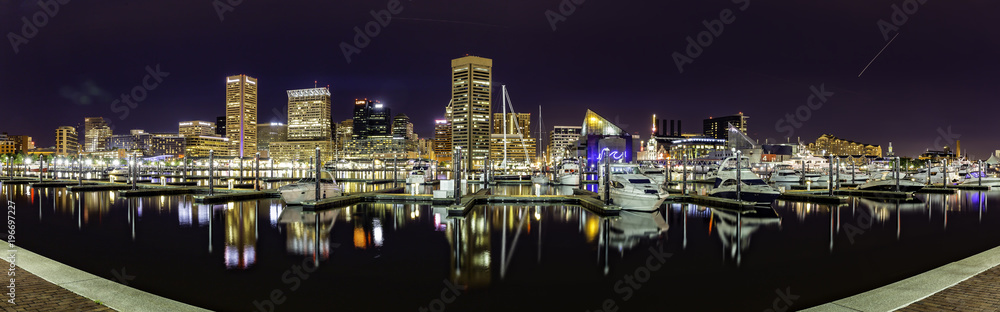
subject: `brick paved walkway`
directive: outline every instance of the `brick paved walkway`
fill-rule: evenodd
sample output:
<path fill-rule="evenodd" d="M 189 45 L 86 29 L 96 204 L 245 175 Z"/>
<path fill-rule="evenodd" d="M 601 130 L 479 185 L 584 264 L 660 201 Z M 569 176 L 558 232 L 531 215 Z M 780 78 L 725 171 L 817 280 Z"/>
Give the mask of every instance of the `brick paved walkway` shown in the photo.
<path fill-rule="evenodd" d="M 997 266 L 960 283 L 904 308 L 898 311 L 913 312 L 950 311 L 1000 311 L 1000 266 Z"/>
<path fill-rule="evenodd" d="M 7 287 L 9 279 L 5 278 L 3 293 L 2 311 L 115 311 L 109 308 L 42 279 L 17 266 L 16 276 L 16 294 L 15 305 L 8 304 Z M 5 268 L 9 268 L 9 262 L 5 260 L 0 260 L 0 264 Z"/>

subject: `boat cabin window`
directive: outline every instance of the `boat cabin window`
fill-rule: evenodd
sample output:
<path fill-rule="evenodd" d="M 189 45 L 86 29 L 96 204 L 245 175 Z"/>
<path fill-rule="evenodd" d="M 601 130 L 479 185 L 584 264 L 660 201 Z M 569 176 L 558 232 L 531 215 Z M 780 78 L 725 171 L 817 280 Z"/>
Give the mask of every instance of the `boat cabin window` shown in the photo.
<path fill-rule="evenodd" d="M 633 184 L 651 184 L 651 181 L 648 179 L 628 179 L 629 182 Z"/>

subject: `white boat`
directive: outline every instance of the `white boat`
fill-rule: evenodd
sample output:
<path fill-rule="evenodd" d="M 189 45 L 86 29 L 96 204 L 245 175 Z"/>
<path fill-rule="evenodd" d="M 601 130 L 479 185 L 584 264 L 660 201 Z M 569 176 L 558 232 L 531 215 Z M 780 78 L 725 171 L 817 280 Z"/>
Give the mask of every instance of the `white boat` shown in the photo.
<path fill-rule="evenodd" d="M 1000 186 L 1000 177 L 995 177 L 987 175 L 985 172 L 979 171 L 980 172 L 973 171 L 966 175 L 960 185 L 973 185 L 992 186 Z"/>
<path fill-rule="evenodd" d="M 768 182 L 775 183 L 796 183 L 800 182 L 802 178 L 801 174 L 797 171 L 790 165 L 779 165 L 770 176 Z"/>
<path fill-rule="evenodd" d="M 709 193 L 709 196 L 732 199 L 736 199 L 753 202 L 760 204 L 769 204 L 779 197 L 781 193 L 770 186 L 766 183 L 749 168 L 749 158 L 745 156 L 741 156 L 738 164 L 735 157 L 728 158 L 722 162 L 714 187 Z M 739 190 L 736 188 L 739 184 Z M 737 171 L 739 175 L 737 178 Z"/>
<path fill-rule="evenodd" d="M 639 173 L 646 176 L 652 180 L 657 184 L 666 184 L 666 168 L 660 165 L 650 163 L 652 164 L 644 164 L 639 166 L 638 169 Z"/>
<path fill-rule="evenodd" d="M 562 185 L 580 185 L 580 180 L 581 170 L 579 160 L 572 158 L 567 158 L 562 161 L 556 171 L 556 181 Z"/>
<path fill-rule="evenodd" d="M 118 169 L 114 169 L 109 171 L 108 174 L 111 175 L 128 175 L 128 170 L 125 168 L 120 168 Z"/>
<path fill-rule="evenodd" d="M 865 183 L 857 187 L 858 190 L 887 191 L 896 191 L 897 180 L 896 180 L 892 171 L 880 171 L 872 174 L 871 178 Z M 910 179 L 900 178 L 898 181 L 899 191 L 904 192 L 913 192 L 922 189 L 925 185 L 922 183 L 916 182 Z"/>
<path fill-rule="evenodd" d="M 944 184 L 947 174 L 947 183 L 961 183 L 965 175 L 955 171 L 959 168 L 949 166 L 946 173 L 941 166 L 933 166 L 935 167 L 918 169 L 917 173 L 911 174 L 907 178 L 922 184 Z"/>
<path fill-rule="evenodd" d="M 628 164 L 611 164 L 611 174 L 609 178 L 610 186 L 610 195 L 612 203 L 628 210 L 649 211 L 656 211 L 662 203 L 669 195 L 664 187 L 660 184 L 656 184 L 648 177 L 638 172 L 638 165 Z M 603 195 L 605 186 L 602 179 L 599 189 L 599 194 Z"/>
<path fill-rule="evenodd" d="M 430 182 L 434 177 L 434 166 L 428 162 L 424 161 L 417 161 L 414 165 L 406 179 L 406 184 L 422 184 Z"/>
<path fill-rule="evenodd" d="M 838 181 L 843 182 L 849 183 L 862 182 L 866 182 L 870 177 L 869 175 L 863 172 L 856 168 L 852 169 L 848 168 L 845 168 L 840 170 Z"/>
<path fill-rule="evenodd" d="M 285 202 L 290 205 L 299 205 L 305 201 L 316 200 L 316 179 L 312 177 L 301 179 L 294 183 L 280 187 L 278 191 Z M 342 196 L 343 192 L 341 186 L 336 183 L 335 179 L 331 176 L 329 172 L 323 171 L 320 181 L 320 199 Z"/>
<path fill-rule="evenodd" d="M 549 180 L 548 176 L 544 173 L 540 172 L 535 174 L 531 177 L 532 184 L 536 184 L 545 185 L 549 184 Z"/>

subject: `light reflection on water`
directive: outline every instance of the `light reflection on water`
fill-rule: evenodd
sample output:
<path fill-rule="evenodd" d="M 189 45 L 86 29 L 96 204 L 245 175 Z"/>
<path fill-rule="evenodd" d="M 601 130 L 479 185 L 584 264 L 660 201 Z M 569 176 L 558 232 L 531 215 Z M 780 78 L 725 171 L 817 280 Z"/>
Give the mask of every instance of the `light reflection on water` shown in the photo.
<path fill-rule="evenodd" d="M 413 308 L 432 298 L 442 277 L 465 287 L 469 293 L 455 310 L 475 309 L 495 296 L 541 290 L 528 298 L 564 303 L 567 309 L 595 307 L 606 297 L 618 295 L 612 290 L 616 280 L 633 271 L 655 245 L 675 254 L 657 279 L 628 303 L 638 308 L 659 300 L 663 294 L 710 304 L 704 310 L 756 307 L 767 308 L 774 288 L 791 285 L 813 296 L 803 296 L 802 308 L 836 299 L 839 294 L 858 292 L 967 256 L 986 246 L 1000 244 L 1000 237 L 983 235 L 1000 224 L 1000 218 L 989 215 L 988 204 L 996 201 L 998 192 L 960 192 L 954 195 L 918 195 L 918 201 L 896 203 L 857 198 L 838 206 L 779 201 L 771 207 L 745 213 L 685 204 L 670 204 L 656 213 L 625 213 L 617 217 L 600 217 L 578 206 L 477 206 L 464 217 L 449 217 L 444 207 L 395 203 L 369 203 L 311 213 L 274 199 L 207 205 L 194 203 L 191 196 L 119 197 L 113 192 L 71 193 L 62 188 L 37 189 L 21 185 L 3 185 L 4 198 L 14 198 L 20 213 L 31 212 L 17 222 L 25 239 L 23 247 L 107 278 L 109 269 L 127 265 L 130 271 L 143 272 L 134 287 L 158 293 L 162 285 L 189 284 L 192 291 L 173 293 L 171 298 L 216 310 L 247 310 L 256 298 L 266 298 L 271 289 L 283 287 L 282 272 L 306 259 L 320 266 L 319 281 L 352 280 L 351 285 L 313 282 L 281 307 L 294 310 L 315 308 L 317 298 L 345 300 L 345 307 L 380 309 Z M 886 273 L 837 271 L 845 259 L 867 259 L 879 249 L 889 250 L 913 263 L 880 269 Z M 572 187 L 524 185 L 495 185 L 493 194 L 572 194 Z M 422 289 L 370 306 L 377 297 L 364 288 L 379 285 L 375 280 Z M 699 289 L 731 283 L 745 287 L 725 302 L 714 301 Z M 975 237 L 978 245 L 913 259 L 914 253 Z M 176 263 L 199 268 L 200 275 L 180 275 Z M 775 266 L 790 268 L 797 273 L 760 275 L 755 272 L 772 272 Z M 533 310 L 542 307 L 508 302 L 500 306 Z M 925 240 L 932 246 L 914 250 L 908 240 Z M 101 255 L 100 260 L 79 256 L 81 250 L 92 250 Z M 417 186 L 416 193 L 429 194 L 437 186 Z M 222 288 L 243 287 L 244 292 L 223 294 Z M 355 191 L 386 187 L 357 184 Z M 895 261 L 890 255 L 868 261 Z M 832 275 L 854 279 L 847 283 Z M 368 303 L 349 303 L 357 297 Z"/>

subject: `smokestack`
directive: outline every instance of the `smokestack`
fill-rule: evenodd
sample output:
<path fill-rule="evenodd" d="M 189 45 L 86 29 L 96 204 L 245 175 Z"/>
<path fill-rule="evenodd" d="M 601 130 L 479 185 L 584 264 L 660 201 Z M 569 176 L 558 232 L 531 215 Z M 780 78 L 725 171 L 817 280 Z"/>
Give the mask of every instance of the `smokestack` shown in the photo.
<path fill-rule="evenodd" d="M 677 120 L 677 127 L 676 132 L 678 137 L 682 136 L 681 120 Z"/>
<path fill-rule="evenodd" d="M 675 125 L 674 120 L 670 120 L 670 131 L 669 135 L 672 136 L 676 135 L 675 134 Z"/>
<path fill-rule="evenodd" d="M 961 151 L 960 140 L 956 140 L 956 156 L 957 158 L 961 158 Z"/>

